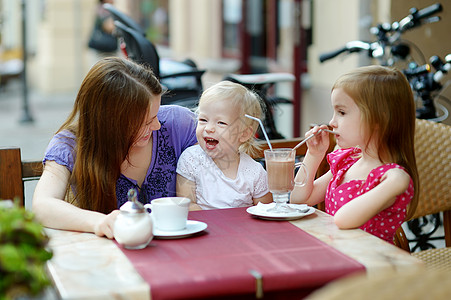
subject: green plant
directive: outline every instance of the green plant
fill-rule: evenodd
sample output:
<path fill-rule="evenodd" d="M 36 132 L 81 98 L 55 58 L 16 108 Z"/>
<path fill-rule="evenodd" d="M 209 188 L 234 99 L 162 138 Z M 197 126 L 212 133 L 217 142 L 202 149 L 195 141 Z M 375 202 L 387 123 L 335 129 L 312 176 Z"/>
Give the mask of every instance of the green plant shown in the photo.
<path fill-rule="evenodd" d="M 48 243 L 48 239 L 43 230 L 43 226 L 39 223 L 35 221 L 33 213 L 16 204 L 11 207 L 0 207 L 0 300 L 15 298 L 20 295 L 29 295 L 33 296 L 42 292 L 50 283 L 45 268 L 45 264 L 52 256 L 52 252 L 46 248 Z"/>

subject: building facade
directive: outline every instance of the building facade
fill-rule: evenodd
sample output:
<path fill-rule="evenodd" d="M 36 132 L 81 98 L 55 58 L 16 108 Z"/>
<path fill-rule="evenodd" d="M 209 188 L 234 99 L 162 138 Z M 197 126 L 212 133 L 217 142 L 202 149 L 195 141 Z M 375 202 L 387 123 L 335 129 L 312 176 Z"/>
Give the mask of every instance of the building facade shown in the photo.
<path fill-rule="evenodd" d="M 204 88 L 215 83 L 228 73 L 290 72 L 298 79 L 293 83 L 280 85 L 274 92 L 293 99 L 294 105 L 283 106 L 276 112 L 278 123 L 286 137 L 303 135 L 311 123 L 327 123 L 332 113 L 329 102 L 330 87 L 340 74 L 358 66 L 374 63 L 363 55 L 349 55 L 340 57 L 324 63 L 319 62 L 318 57 L 322 53 L 336 49 L 353 40 L 372 40 L 368 29 L 376 23 L 397 20 L 407 15 L 411 7 L 423 8 L 436 2 L 431 0 L 401 1 L 378 0 L 154 0 L 115 0 L 115 6 L 135 19 L 146 31 L 147 37 L 157 44 L 160 56 L 178 59 L 191 58 L 202 68 L 207 70 L 204 80 Z M 61 92 L 78 89 L 82 79 L 93 63 L 92 52 L 86 47 L 92 28 L 97 0 L 28 0 L 26 10 L 30 86 L 46 93 Z M 451 40 L 447 37 L 450 20 L 447 3 L 442 3 L 445 7 L 441 21 L 416 29 L 414 33 L 406 33 L 406 38 L 414 40 L 424 51 L 425 58 L 436 54 L 442 57 L 451 52 Z M 21 48 L 20 37 L 22 1 L 0 0 L 1 14 L 1 52 Z"/>

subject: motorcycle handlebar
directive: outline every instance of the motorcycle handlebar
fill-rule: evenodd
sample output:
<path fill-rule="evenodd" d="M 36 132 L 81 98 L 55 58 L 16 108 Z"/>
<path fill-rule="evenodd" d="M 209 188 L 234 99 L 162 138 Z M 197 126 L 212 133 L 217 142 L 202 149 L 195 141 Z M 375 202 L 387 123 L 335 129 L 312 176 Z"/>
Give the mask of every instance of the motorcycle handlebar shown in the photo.
<path fill-rule="evenodd" d="M 408 16 L 402 19 L 398 24 L 399 24 L 398 31 L 403 32 L 407 30 L 411 29 L 421 24 L 421 20 L 433 15 L 437 13 L 442 11 L 443 9 L 442 5 L 439 3 L 437 3 L 422 9 L 419 11 L 415 8 L 410 9 L 411 13 L 409 16 Z"/>
<path fill-rule="evenodd" d="M 419 12 L 416 8 L 410 8 L 410 15 L 409 15 L 398 22 L 394 22 L 392 25 L 388 24 L 380 24 L 377 26 L 371 28 L 370 32 L 378 37 L 377 42 L 371 43 L 360 41 L 354 41 L 348 42 L 345 46 L 333 51 L 320 54 L 319 61 L 322 63 L 339 55 L 345 52 L 359 52 L 363 50 L 368 50 L 371 57 L 380 59 L 384 57 L 384 53 L 385 45 L 393 45 L 396 40 L 398 40 L 402 32 L 413 28 L 425 23 L 439 21 L 440 17 L 432 17 L 425 21 L 421 22 L 422 20 L 442 11 L 443 7 L 440 3 L 436 3 L 420 10 Z M 386 34 L 396 32 L 393 35 L 388 37 Z"/>
<path fill-rule="evenodd" d="M 441 12 L 443 8 L 441 4 L 440 3 L 436 3 L 417 12 L 416 17 L 416 19 L 421 19 L 426 18 L 436 13 Z"/>
<path fill-rule="evenodd" d="M 347 51 L 347 47 L 346 46 L 337 50 L 321 54 L 319 58 L 320 62 L 322 63 L 327 60 L 331 59 L 337 56 L 342 53 Z"/>
<path fill-rule="evenodd" d="M 419 67 L 403 70 L 403 72 L 408 78 L 411 77 L 419 76 L 430 72 L 431 70 L 431 68 L 429 64 L 424 64 L 426 65 L 418 66 Z"/>
<path fill-rule="evenodd" d="M 319 58 L 319 59 L 321 63 L 325 61 L 333 58 L 344 52 L 348 52 L 352 53 L 353 52 L 368 51 L 372 49 L 372 45 L 370 43 L 361 41 L 350 41 L 343 47 L 333 51 L 321 54 Z"/>

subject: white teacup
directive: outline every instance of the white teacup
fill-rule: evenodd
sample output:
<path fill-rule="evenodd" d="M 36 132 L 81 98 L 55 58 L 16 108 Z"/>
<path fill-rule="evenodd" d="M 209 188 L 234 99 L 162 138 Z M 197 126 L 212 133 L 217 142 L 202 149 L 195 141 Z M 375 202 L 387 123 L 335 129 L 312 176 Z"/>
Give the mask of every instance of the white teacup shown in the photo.
<path fill-rule="evenodd" d="M 150 204 L 146 204 L 145 207 L 152 209 L 151 215 L 154 226 L 158 229 L 164 231 L 177 231 L 185 229 L 187 225 L 187 221 L 189 208 L 190 200 L 189 198 L 181 197 L 166 197 L 152 200 Z"/>

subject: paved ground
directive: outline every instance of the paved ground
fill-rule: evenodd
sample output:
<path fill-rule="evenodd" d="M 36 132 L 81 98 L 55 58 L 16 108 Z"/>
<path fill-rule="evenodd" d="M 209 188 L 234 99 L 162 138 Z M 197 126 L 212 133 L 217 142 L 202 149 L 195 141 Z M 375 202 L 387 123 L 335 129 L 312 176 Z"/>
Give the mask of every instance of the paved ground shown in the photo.
<path fill-rule="evenodd" d="M 59 127 L 72 109 L 72 105 L 75 98 L 76 92 L 63 94 L 44 95 L 31 89 L 28 96 L 29 108 L 29 112 L 34 121 L 26 123 L 20 121 L 24 114 L 23 105 L 22 85 L 20 80 L 10 82 L 5 86 L 0 89 L 0 146 L 16 146 L 21 148 L 22 158 L 25 160 L 36 160 L 41 159 L 48 143 L 54 133 Z"/>

